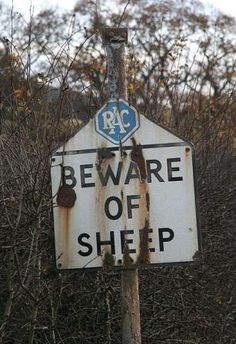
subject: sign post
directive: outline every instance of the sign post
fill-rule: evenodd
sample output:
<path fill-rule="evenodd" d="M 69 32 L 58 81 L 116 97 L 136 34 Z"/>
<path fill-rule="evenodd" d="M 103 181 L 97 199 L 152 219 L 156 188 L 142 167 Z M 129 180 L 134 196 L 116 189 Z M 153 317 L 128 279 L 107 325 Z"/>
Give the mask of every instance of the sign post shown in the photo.
<path fill-rule="evenodd" d="M 53 154 L 51 170 L 55 238 L 57 269 L 121 268 L 122 344 L 141 344 L 138 272 L 139 267 L 151 264 L 167 264 L 191 262 L 198 251 L 198 238 L 195 193 L 194 166 L 194 149 L 190 143 L 159 126 L 137 112 L 135 108 L 127 102 L 127 95 L 125 65 L 125 45 L 127 41 L 127 29 L 115 28 L 107 28 L 102 31 L 103 41 L 107 51 L 109 100 L 82 129 Z"/>
<path fill-rule="evenodd" d="M 137 267 L 124 267 L 121 272 L 121 300 L 122 332 L 122 344 L 141 344 L 140 310 L 139 297 L 139 291 L 138 272 Z M 128 37 L 128 32 L 127 28 L 105 28 L 102 33 L 103 37 L 103 41 L 107 52 L 108 78 L 108 88 L 110 91 L 110 98 L 118 100 L 123 99 L 127 100 L 126 74 L 125 61 L 125 47 Z M 127 132 L 129 136 L 137 129 L 139 123 L 135 109 L 131 109 L 128 105 L 118 109 L 125 128 L 121 126 L 117 136 L 114 128 L 114 134 L 110 133 L 110 140 L 119 140 L 120 147 L 122 144 L 122 140 L 126 138 L 125 135 L 126 134 L 125 125 L 133 128 Z M 124 237 L 124 248 L 127 243 L 128 238 Z M 127 122 L 123 120 L 125 115 Z M 120 156 L 123 161 L 124 156 Z M 119 123 L 118 121 L 114 121 L 114 123 Z M 104 128 L 104 126 L 100 126 L 100 128 Z M 121 148 L 121 155 L 123 153 Z M 122 119 L 122 113 L 124 114 Z"/>

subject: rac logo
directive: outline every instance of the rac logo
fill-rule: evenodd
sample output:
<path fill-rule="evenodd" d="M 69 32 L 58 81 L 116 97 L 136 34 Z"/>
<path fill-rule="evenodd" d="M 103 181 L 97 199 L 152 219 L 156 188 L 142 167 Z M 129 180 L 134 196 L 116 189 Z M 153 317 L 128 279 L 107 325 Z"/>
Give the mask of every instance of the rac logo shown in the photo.
<path fill-rule="evenodd" d="M 131 106 L 125 101 L 123 99 L 115 100 L 111 99 L 96 113 L 95 118 L 95 131 L 114 144 L 118 145 L 126 141 L 139 127 L 139 117 L 137 112 L 135 108 Z"/>

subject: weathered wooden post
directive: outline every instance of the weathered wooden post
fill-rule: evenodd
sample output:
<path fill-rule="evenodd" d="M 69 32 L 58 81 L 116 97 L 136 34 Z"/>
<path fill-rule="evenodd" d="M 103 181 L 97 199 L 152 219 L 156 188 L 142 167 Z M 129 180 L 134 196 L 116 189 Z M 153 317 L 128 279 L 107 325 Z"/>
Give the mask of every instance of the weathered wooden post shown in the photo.
<path fill-rule="evenodd" d="M 102 32 L 103 41 L 106 48 L 107 54 L 108 82 L 108 88 L 109 98 L 120 100 L 120 98 L 127 100 L 126 70 L 125 55 L 125 48 L 128 38 L 128 28 L 104 28 Z M 122 329 L 122 344 L 141 344 L 140 318 L 139 295 L 138 270 L 135 268 L 125 268 L 125 266 L 121 272 L 121 285 Z"/>

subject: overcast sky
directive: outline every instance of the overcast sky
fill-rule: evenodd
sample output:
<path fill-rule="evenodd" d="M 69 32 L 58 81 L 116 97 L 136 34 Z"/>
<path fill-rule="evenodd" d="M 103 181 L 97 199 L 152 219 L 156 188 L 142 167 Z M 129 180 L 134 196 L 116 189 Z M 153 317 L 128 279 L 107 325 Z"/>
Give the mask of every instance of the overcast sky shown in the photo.
<path fill-rule="evenodd" d="M 42 0 L 1 0 L 1 1 L 11 7 L 12 1 L 14 5 L 15 10 L 21 13 L 27 18 L 29 14 L 30 3 L 32 3 L 34 10 L 34 14 L 37 14 L 41 10 L 47 7 L 61 8 L 63 10 L 69 10 L 73 9 L 74 5 L 76 4 L 76 0 L 46 0 L 48 1 Z M 212 6 L 215 7 L 225 13 L 236 17 L 236 0 L 199 0 L 203 3 L 208 5 L 210 10 Z"/>
<path fill-rule="evenodd" d="M 234 16 L 236 17 L 236 1 L 234 0 L 200 0 L 201 2 L 210 6 L 215 7 L 221 11 L 222 12 L 229 15 Z"/>

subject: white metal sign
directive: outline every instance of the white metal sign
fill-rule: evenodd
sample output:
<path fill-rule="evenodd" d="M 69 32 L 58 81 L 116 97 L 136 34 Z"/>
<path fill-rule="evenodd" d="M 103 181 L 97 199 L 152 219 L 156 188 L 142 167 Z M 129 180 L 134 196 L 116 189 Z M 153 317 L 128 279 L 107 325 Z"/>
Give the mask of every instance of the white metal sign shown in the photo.
<path fill-rule="evenodd" d="M 186 142 L 142 116 L 139 117 L 140 128 L 122 144 L 112 143 L 112 140 L 97 132 L 96 116 L 90 122 L 53 155 L 51 172 L 52 182 L 52 191 L 54 198 L 54 222 L 57 266 L 62 269 L 85 268 L 92 268 L 106 266 L 114 266 L 188 262 L 193 260 L 193 256 L 198 250 L 198 240 L 193 163 L 193 148 L 190 143 Z"/>

